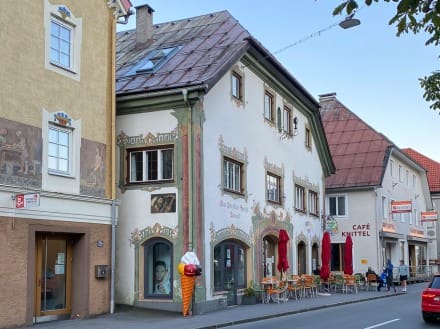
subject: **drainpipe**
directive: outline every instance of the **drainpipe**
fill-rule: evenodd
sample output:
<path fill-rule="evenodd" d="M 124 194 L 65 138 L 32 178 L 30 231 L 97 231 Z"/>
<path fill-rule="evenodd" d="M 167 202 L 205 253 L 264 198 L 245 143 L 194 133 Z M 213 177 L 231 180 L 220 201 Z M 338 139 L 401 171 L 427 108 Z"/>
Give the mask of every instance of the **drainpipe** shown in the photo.
<path fill-rule="evenodd" d="M 115 256 L 116 250 L 116 236 L 115 232 L 116 228 L 116 200 L 112 198 L 111 211 L 111 275 L 110 308 L 110 314 L 114 314 L 115 304 L 114 296 L 115 294 L 115 264 L 116 254 Z"/>

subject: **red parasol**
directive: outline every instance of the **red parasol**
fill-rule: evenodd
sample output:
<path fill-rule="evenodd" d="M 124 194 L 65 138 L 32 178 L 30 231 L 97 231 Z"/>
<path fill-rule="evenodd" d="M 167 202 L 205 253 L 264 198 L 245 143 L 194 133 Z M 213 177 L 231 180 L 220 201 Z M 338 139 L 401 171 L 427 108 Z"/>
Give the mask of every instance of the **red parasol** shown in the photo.
<path fill-rule="evenodd" d="M 350 235 L 349 234 L 346 238 L 344 254 L 344 274 L 347 274 L 352 275 L 353 273 L 353 261 L 352 252 L 353 244 L 352 239 Z"/>
<path fill-rule="evenodd" d="M 330 236 L 328 232 L 324 232 L 324 234 L 322 240 L 321 262 L 320 276 L 323 280 L 327 280 L 329 278 L 330 274 L 330 268 L 331 246 L 331 241 Z"/>
<path fill-rule="evenodd" d="M 287 231 L 283 229 L 282 228 L 279 232 L 278 249 L 278 260 L 277 269 L 281 272 L 281 276 L 289 267 L 287 256 L 287 244 L 289 240 L 289 237 Z"/>

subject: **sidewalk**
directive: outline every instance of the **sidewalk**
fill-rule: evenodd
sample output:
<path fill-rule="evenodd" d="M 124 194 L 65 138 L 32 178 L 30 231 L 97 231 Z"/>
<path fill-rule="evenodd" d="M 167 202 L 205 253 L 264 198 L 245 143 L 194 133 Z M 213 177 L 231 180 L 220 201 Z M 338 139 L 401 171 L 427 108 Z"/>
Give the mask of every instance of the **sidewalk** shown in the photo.
<path fill-rule="evenodd" d="M 328 308 L 346 304 L 381 298 L 386 298 L 401 295 L 399 287 L 397 287 L 397 293 L 384 291 L 360 291 L 356 294 L 347 294 L 339 293 L 321 294 L 315 298 L 306 298 L 298 300 L 290 300 L 284 304 L 273 304 L 239 305 L 228 307 L 227 309 L 184 318 L 180 313 L 175 313 L 134 308 L 117 309 L 115 313 L 84 320 L 66 320 L 36 324 L 31 328 L 40 329 L 133 329 L 148 327 L 150 329 L 177 328 L 182 329 L 207 329 L 225 327 L 241 323 L 256 321 L 276 317 L 295 314 L 323 308 Z M 419 293 L 428 283 L 416 283 L 408 286 L 408 292 L 413 293 Z"/>

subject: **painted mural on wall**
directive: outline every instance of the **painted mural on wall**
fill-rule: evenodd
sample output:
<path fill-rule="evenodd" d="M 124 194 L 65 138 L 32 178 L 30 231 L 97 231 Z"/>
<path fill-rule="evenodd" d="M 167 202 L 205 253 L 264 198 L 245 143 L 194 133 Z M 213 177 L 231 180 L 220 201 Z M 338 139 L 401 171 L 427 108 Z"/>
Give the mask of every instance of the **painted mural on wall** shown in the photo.
<path fill-rule="evenodd" d="M 105 163 L 106 153 L 105 144 L 94 142 L 89 140 L 83 139 L 81 145 L 81 179 L 80 186 L 81 194 L 103 197 L 105 196 L 105 184 L 106 180 L 105 171 Z"/>
<path fill-rule="evenodd" d="M 157 194 L 151 195 L 151 213 L 163 213 L 176 212 L 176 195 L 175 193 L 172 193 L 168 194 Z"/>
<path fill-rule="evenodd" d="M 25 186 L 28 188 L 41 188 L 42 139 L 41 130 L 42 129 L 4 119 L 0 119 L 0 183 L 12 185 Z"/>

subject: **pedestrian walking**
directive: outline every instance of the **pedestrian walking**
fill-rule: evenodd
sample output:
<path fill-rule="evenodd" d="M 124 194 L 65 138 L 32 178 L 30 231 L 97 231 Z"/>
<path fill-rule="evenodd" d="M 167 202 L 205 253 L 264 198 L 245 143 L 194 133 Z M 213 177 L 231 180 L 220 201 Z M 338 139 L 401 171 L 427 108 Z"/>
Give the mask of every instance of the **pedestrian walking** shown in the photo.
<path fill-rule="evenodd" d="M 407 281 L 409 273 L 409 271 L 408 267 L 405 263 L 403 259 L 401 260 L 400 261 L 400 265 L 398 269 L 399 276 L 400 282 L 402 288 L 402 292 L 406 292 L 407 290 Z"/>
<path fill-rule="evenodd" d="M 386 273 L 386 277 L 387 291 L 390 291 L 391 285 L 393 288 L 395 293 L 396 291 L 396 289 L 394 285 L 393 276 L 393 264 L 392 264 L 390 259 L 387 259 L 386 267 L 385 269 Z"/>

